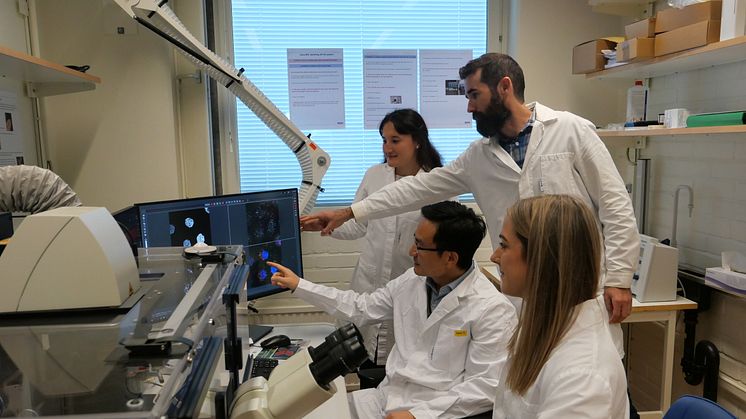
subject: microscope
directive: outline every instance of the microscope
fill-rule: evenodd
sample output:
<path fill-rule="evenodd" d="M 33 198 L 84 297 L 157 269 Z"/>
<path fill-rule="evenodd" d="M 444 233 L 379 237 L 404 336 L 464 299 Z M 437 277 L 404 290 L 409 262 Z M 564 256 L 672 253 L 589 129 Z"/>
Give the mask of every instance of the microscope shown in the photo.
<path fill-rule="evenodd" d="M 356 370 L 367 357 L 362 337 L 354 324 L 348 324 L 338 329 L 325 338 L 324 342 L 316 348 L 310 347 L 299 352 L 282 363 L 273 370 L 268 380 L 261 376 L 249 379 L 239 386 L 234 396 L 230 411 L 230 419 L 290 419 L 301 418 L 333 396 L 337 390 L 333 382 L 339 376 Z"/>

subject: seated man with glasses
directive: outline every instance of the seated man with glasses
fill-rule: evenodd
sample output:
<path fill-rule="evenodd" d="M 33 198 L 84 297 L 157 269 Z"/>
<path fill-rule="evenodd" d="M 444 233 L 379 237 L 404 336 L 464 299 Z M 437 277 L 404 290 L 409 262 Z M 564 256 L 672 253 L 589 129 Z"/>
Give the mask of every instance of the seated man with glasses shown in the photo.
<path fill-rule="evenodd" d="M 457 202 L 445 201 L 421 208 L 423 218 L 416 229 L 410 253 L 415 266 L 380 289 L 364 294 L 319 285 L 300 278 L 287 268 L 272 263 L 279 271 L 272 276 L 272 283 L 294 290 L 294 295 L 326 311 L 335 317 L 362 325 L 393 319 L 395 344 L 386 362 L 386 376 L 377 388 L 357 391 L 350 394 L 353 417 L 368 418 L 453 418 L 469 416 L 490 410 L 507 353 L 506 347 L 517 321 L 514 307 L 480 271 L 472 259 L 486 233 L 485 223 L 474 211 Z"/>

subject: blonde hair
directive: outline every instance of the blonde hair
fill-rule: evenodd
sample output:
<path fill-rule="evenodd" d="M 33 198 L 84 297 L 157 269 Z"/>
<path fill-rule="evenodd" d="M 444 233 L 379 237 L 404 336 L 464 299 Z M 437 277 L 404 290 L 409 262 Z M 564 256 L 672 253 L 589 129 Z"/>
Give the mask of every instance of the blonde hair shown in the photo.
<path fill-rule="evenodd" d="M 515 393 L 523 395 L 534 382 L 556 346 L 575 320 L 577 305 L 595 297 L 599 277 L 601 244 L 600 233 L 592 212 L 581 200 L 567 195 L 549 195 L 519 200 L 506 212 L 523 247 L 523 257 L 527 264 L 526 287 L 520 322 L 508 345 L 511 358 L 506 384 Z"/>

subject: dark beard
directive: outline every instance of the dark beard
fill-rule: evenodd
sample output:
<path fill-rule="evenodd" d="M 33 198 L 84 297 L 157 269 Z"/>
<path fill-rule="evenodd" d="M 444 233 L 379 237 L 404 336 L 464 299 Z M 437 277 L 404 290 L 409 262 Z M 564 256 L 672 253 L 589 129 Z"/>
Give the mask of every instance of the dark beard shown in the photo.
<path fill-rule="evenodd" d="M 497 98 L 493 96 L 488 107 L 485 112 L 473 112 L 472 115 L 477 124 L 476 128 L 479 134 L 487 138 L 492 137 L 500 133 L 507 120 L 512 116 L 510 110 L 506 108 L 502 102 L 499 102 Z"/>

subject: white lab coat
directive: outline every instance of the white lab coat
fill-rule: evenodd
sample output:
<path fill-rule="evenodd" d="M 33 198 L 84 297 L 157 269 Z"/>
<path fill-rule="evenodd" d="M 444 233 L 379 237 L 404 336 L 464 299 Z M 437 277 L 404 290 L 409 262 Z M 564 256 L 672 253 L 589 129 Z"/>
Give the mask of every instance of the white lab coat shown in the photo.
<path fill-rule="evenodd" d="M 369 292 L 382 287 L 391 280 L 399 276 L 413 266 L 412 259 L 409 253 L 415 231 L 420 220 L 421 214 L 418 207 L 417 210 L 390 217 L 362 222 L 352 219 L 333 231 L 332 238 L 351 240 L 365 238 L 359 258 L 351 279 L 351 289 L 359 293 Z M 380 364 L 384 362 L 394 344 L 394 337 L 392 331 L 393 323 L 388 321 L 362 327 L 358 325 L 363 336 L 366 348 L 372 360 L 376 355 L 376 348 L 378 347 L 377 357 Z M 370 167 L 366 172 L 357 191 L 353 202 L 358 202 L 385 186 L 395 182 L 395 169 L 384 163 Z M 383 335 L 378 341 L 379 332 Z M 420 170 L 417 174 L 426 172 Z"/>
<path fill-rule="evenodd" d="M 427 311 L 426 278 L 416 275 L 412 269 L 370 294 L 359 294 L 352 291 L 344 291 L 301 280 L 294 295 L 323 309 L 335 317 L 361 324 L 393 319 L 396 342 L 386 364 L 386 377 L 378 388 L 362 390 L 352 393 L 353 406 L 359 418 L 381 418 L 393 410 L 408 410 L 418 419 L 463 417 L 490 410 L 497 387 L 497 381 L 507 356 L 506 345 L 517 323 L 515 311 L 512 305 L 479 270 L 475 263 L 473 271 L 452 291 L 439 304 L 428 318 Z"/>
<path fill-rule="evenodd" d="M 547 419 L 551 418 L 606 419 L 627 419 L 629 415 L 629 404 L 627 394 L 627 384 L 624 369 L 609 334 L 604 315 L 605 308 L 595 299 L 586 301 L 578 306 L 578 316 L 566 334 L 552 353 L 534 382 L 523 396 L 514 393 L 505 386 L 508 367 L 504 367 L 494 405 L 493 419 Z"/>
<path fill-rule="evenodd" d="M 556 111 L 537 103 L 527 105 L 535 110 L 535 119 L 522 171 L 507 152 L 494 141 L 484 138 L 475 141 L 462 154 L 449 164 L 419 176 L 403 179 L 352 205 L 352 209 L 358 221 L 389 216 L 464 193 L 472 192 L 486 219 L 493 248 L 499 244 L 503 218 L 508 207 L 519 199 L 546 194 L 569 194 L 580 198 L 593 209 L 603 233 L 604 253 L 601 278 L 599 282 L 599 300 L 604 286 L 630 288 L 639 257 L 639 237 L 631 201 L 621 178 L 607 149 L 596 133 L 593 123 L 568 112 Z M 619 353 L 623 355 L 621 328 L 613 324 L 612 334 Z"/>

